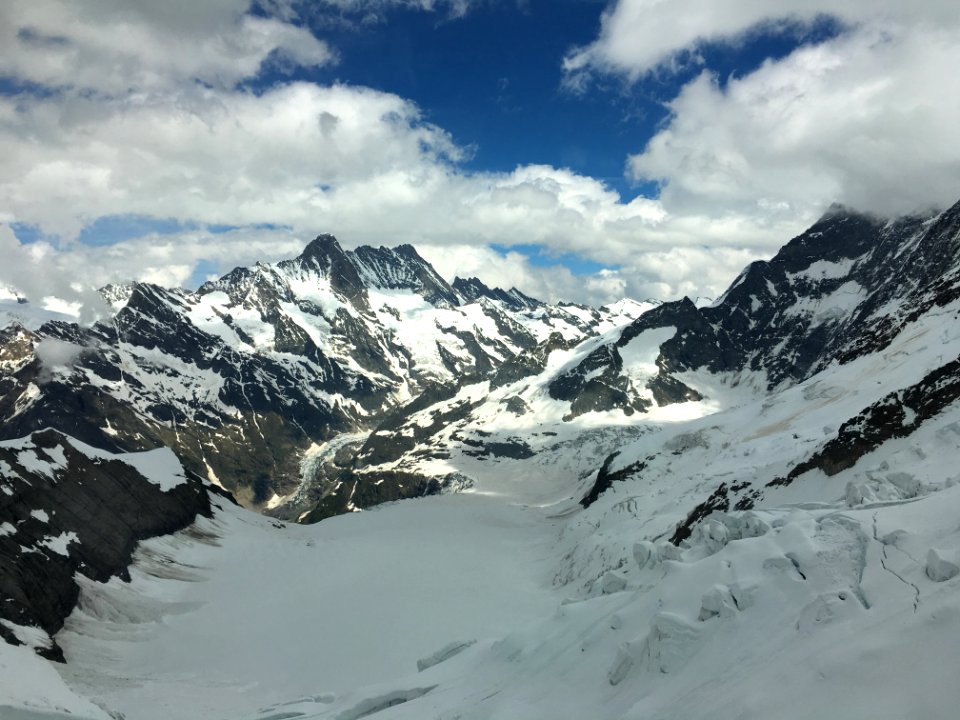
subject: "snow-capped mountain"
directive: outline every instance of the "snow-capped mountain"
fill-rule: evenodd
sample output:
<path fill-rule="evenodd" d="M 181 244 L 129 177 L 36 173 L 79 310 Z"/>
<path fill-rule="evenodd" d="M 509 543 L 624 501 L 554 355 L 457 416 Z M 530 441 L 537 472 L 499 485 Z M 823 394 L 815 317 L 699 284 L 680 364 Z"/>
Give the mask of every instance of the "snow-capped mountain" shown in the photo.
<path fill-rule="evenodd" d="M 530 372 L 514 377 L 509 370 L 527 355 L 507 364 L 489 380 L 463 387 L 435 405 L 422 404 L 402 422 L 386 423 L 368 436 L 358 456 L 362 476 L 381 477 L 394 472 L 426 480 L 453 473 L 465 484 L 486 472 L 469 458 L 532 457 L 568 438 L 583 455 L 582 425 L 620 426 L 619 432 L 647 432 L 659 418 L 707 413 L 721 408 L 718 387 L 759 398 L 806 380 L 834 366 L 879 353 L 922 318 L 960 297 L 960 267 L 953 258 L 960 257 L 960 205 L 949 211 L 930 218 L 914 217 L 885 221 L 835 207 L 805 233 L 792 240 L 771 261 L 751 263 L 717 302 L 700 309 L 688 299 L 661 304 L 630 322 L 572 346 L 542 348 Z M 862 454 L 889 437 L 908 432 L 898 420 L 891 429 L 891 411 L 878 408 L 902 405 L 905 390 L 897 395 L 881 380 L 877 408 L 865 405 L 841 421 L 849 421 L 811 463 L 850 462 L 826 457 Z M 929 377 L 919 375 L 909 397 L 923 420 L 952 403 L 952 365 L 928 367 Z M 711 501 L 715 504 L 748 506 L 763 493 L 762 482 L 742 481 Z M 606 464 L 584 499 L 587 505 L 610 483 Z M 879 438 L 868 442 L 857 435 L 869 433 Z M 617 445 L 600 445 L 609 454 Z M 588 462 L 583 472 L 597 469 Z"/>
<path fill-rule="evenodd" d="M 0 610 L 0 637 L 10 641 L 34 639 L 39 654 L 62 661 L 62 651 L 52 639 L 78 600 L 82 579 L 105 583 L 113 576 L 128 578 L 128 568 L 139 539 L 172 533 L 211 513 L 210 492 L 201 479 L 184 471 L 173 452 L 165 447 L 142 453 L 117 455 L 85 445 L 54 430 L 44 430 L 20 440 L 0 442 L 0 558 L 4 559 L 0 573 L 0 596 L 6 600 Z"/>
<path fill-rule="evenodd" d="M 641 313 L 647 306 L 631 304 L 600 311 L 572 305 L 550 306 L 513 291 L 491 290 L 475 279 L 448 284 L 411 247 L 342 249 L 333 236 L 320 236 L 299 257 L 273 265 L 239 268 L 194 293 L 142 283 L 106 288 L 104 295 L 118 311 L 113 319 L 87 328 L 61 322 L 32 325 L 15 322 L 0 331 L 4 373 L 0 387 L 0 435 L 12 439 L 52 427 L 95 447 L 118 452 L 170 446 L 189 470 L 229 489 L 242 503 L 257 507 L 276 503 L 299 487 L 302 503 L 325 488 L 301 488 L 301 466 L 310 450 L 345 434 L 374 426 L 383 414 L 431 389 L 479 379 L 548 341 L 574 343 Z M 368 504 L 437 490 L 433 487 L 381 484 L 370 490 Z"/>
<path fill-rule="evenodd" d="M 329 237 L 317 238 L 298 259 L 236 271 L 193 294 L 140 285 L 114 295 L 121 309 L 113 321 L 87 330 L 64 324 L 6 328 L 0 354 L 8 439 L 0 449 L 7 489 L 0 496 L 0 557 L 16 561 L 19 615 L 0 604 L 4 636 L 27 647 L 0 646 L 0 704 L 41 717 L 128 718 L 542 719 L 553 718 L 949 718 L 955 715 L 956 632 L 960 631 L 960 321 L 960 203 L 943 214 L 884 221 L 837 207 L 768 262 L 752 263 L 715 303 L 620 304 L 599 310 L 545 304 L 463 279 L 447 285 L 411 248 L 344 251 Z M 109 470 L 154 504 L 159 494 L 192 493 L 174 524 L 187 529 L 140 543 L 124 583 L 107 567 L 90 570 L 83 523 L 39 497 L 65 497 L 69 483 L 89 483 L 73 467 Z M 271 513 L 324 522 L 302 526 L 255 514 L 202 491 L 204 477 L 232 485 L 244 502 L 273 498 Z M 36 586 L 47 557 L 71 580 L 56 620 L 47 621 Z M 232 477 L 226 456 L 270 478 L 258 496 Z M 29 648 L 67 660 L 56 676 Z M 174 449 L 118 455 L 135 443 Z M 297 416 L 308 403 L 323 420 Z M 433 495 L 399 503 L 381 502 L 409 495 Z M 277 464 L 258 463 L 266 447 Z"/>

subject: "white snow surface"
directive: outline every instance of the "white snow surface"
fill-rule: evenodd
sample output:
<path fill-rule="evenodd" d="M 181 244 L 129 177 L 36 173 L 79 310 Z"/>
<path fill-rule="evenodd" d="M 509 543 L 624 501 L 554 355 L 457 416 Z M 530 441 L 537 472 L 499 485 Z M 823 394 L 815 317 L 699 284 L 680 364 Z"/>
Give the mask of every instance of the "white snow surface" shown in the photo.
<path fill-rule="evenodd" d="M 0 641 L 0 717 L 4 720 L 65 720 L 70 717 L 76 720 L 111 720 L 110 716 L 101 708 L 77 694 L 66 685 L 53 664 L 37 656 L 31 648 L 26 645 L 15 647 Z"/>
<path fill-rule="evenodd" d="M 230 506 L 192 531 L 146 542 L 140 547 L 131 585 L 116 580 L 104 585 L 85 582 L 82 603 L 58 637 L 68 656 L 66 675 L 79 690 L 132 719 L 240 717 L 266 705 L 323 693 L 348 696 L 357 684 L 382 683 L 416 672 L 417 662 L 458 637 L 495 639 L 554 610 L 546 562 L 551 521 L 531 509 L 482 496 L 449 495 L 402 503 L 309 526 L 287 526 Z"/>
<path fill-rule="evenodd" d="M 443 432 L 434 441 L 451 450 L 445 460 L 402 458 L 396 466 L 437 475 L 457 471 L 475 482 L 466 492 L 392 504 L 303 527 L 287 525 L 227 505 L 182 533 L 141 543 L 129 583 L 83 581 L 81 603 L 57 638 L 69 660 L 60 670 L 70 689 L 51 681 L 66 707 L 84 697 L 131 720 L 276 720 L 298 718 L 401 720 L 511 720 L 856 719 L 950 719 L 957 717 L 960 619 L 960 406 L 953 404 L 906 437 L 889 441 L 833 477 L 812 470 L 785 487 L 767 486 L 834 436 L 840 424 L 894 390 L 910 386 L 960 354 L 956 303 L 927 312 L 883 350 L 768 395 L 763 376 L 687 373 L 679 378 L 706 398 L 636 414 L 592 413 L 564 423 L 565 405 L 548 398 L 548 380 L 614 335 L 551 354 L 545 374 L 491 391 L 488 382 L 466 387 L 446 404 L 479 403 L 458 432 L 480 429 L 492 440 L 524 439 L 537 454 L 524 460 L 473 455 Z M 764 492 L 752 509 L 710 514 L 678 548 L 666 541 L 680 522 L 721 483 L 748 483 Z M 607 455 L 616 451 L 610 470 L 642 466 L 584 510 L 579 503 Z M 641 379 L 670 328 L 642 335 L 626 349 L 627 366 Z M 26 693 L 0 685 L 0 706 L 24 707 Z M 517 395 L 531 410 L 519 416 L 503 410 L 501 402 Z M 31 656 L 27 677 L 50 667 Z M 99 719 L 87 708 L 74 716 Z"/>

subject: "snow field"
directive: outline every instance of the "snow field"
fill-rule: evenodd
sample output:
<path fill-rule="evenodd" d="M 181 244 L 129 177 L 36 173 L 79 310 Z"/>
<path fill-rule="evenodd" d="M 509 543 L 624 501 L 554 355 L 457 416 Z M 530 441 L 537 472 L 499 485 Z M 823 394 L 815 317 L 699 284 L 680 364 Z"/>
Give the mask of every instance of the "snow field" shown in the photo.
<path fill-rule="evenodd" d="M 476 496 L 444 496 L 397 504 L 307 527 L 285 526 L 231 507 L 218 514 L 216 521 L 198 523 L 206 542 L 190 538 L 191 531 L 143 543 L 130 586 L 118 581 L 86 587 L 81 605 L 59 636 L 68 656 L 67 677 L 80 691 L 131 718 L 226 718 L 294 698 L 332 693 L 338 696 L 356 686 L 382 682 L 416 672 L 417 662 L 452 642 L 493 638 L 552 611 L 555 605 L 544 564 L 552 531 L 550 521 L 523 508 Z"/>

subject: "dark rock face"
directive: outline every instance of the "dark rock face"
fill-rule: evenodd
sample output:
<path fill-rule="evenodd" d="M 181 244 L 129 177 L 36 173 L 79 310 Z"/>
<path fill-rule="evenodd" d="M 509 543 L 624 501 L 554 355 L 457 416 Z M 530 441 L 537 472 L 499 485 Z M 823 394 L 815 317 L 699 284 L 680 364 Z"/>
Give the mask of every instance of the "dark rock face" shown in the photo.
<path fill-rule="evenodd" d="M 367 305 L 366 287 L 358 272 L 356 265 L 332 235 L 320 235 L 309 244 L 299 258 L 279 264 L 281 269 L 313 270 L 328 278 L 333 289 L 355 305 L 362 307 Z"/>
<path fill-rule="evenodd" d="M 409 289 L 419 294 L 428 302 L 439 307 L 454 307 L 461 304 L 461 299 L 452 287 L 438 275 L 432 266 L 420 256 L 412 245 L 401 245 L 394 249 L 384 247 L 376 248 L 364 246 L 355 250 L 355 261 L 363 274 L 378 287 L 390 289 Z"/>
<path fill-rule="evenodd" d="M 728 495 L 728 488 L 726 484 L 720 484 L 707 499 L 695 507 L 683 522 L 679 525 L 670 539 L 671 544 L 678 545 L 691 536 L 694 526 L 713 512 L 724 512 L 730 509 L 730 501 Z"/>
<path fill-rule="evenodd" d="M 519 353 L 501 365 L 490 379 L 491 389 L 495 389 L 541 373 L 545 368 L 550 353 L 558 349 L 569 349 L 577 343 L 567 341 L 558 333 L 552 333 L 546 341 L 532 349 Z"/>
<path fill-rule="evenodd" d="M 810 470 L 818 469 L 830 476 L 855 465 L 858 460 L 890 439 L 910 436 L 924 421 L 934 417 L 960 398 L 960 359 L 954 359 L 930 373 L 918 383 L 907 388 L 891 393 L 843 423 L 834 437 L 808 459 L 794 467 L 786 477 L 772 480 L 769 486 L 788 485 Z"/>
<path fill-rule="evenodd" d="M 387 502 L 439 494 L 443 488 L 443 484 L 440 480 L 402 471 L 382 471 L 363 473 L 347 471 L 340 475 L 338 487 L 319 501 L 313 509 L 304 517 L 303 522 L 310 523 L 363 508 L 370 507 Z"/>
<path fill-rule="evenodd" d="M 209 494 L 201 479 L 185 471 L 177 486 L 164 490 L 127 461 L 128 456 L 88 452 L 59 433 L 48 429 L 23 440 L 0 444 L 0 572 L 0 617 L 17 625 L 40 627 L 51 636 L 58 631 L 75 605 L 80 590 L 73 576 L 78 573 L 102 583 L 115 576 L 128 579 L 127 569 L 138 541 L 186 528 L 199 515 L 210 516 L 211 508 Z M 41 654 L 62 661 L 62 652 L 54 643 Z M 7 642 L 18 643 L 10 630 L 0 624 L 0 634 Z"/>
<path fill-rule="evenodd" d="M 770 389 L 808 378 L 835 361 L 843 363 L 884 348 L 909 323 L 933 307 L 945 305 L 960 296 L 960 267 L 954 261 L 960 254 L 960 203 L 936 217 L 908 217 L 889 222 L 836 206 L 807 231 L 788 243 L 770 262 L 752 262 L 713 306 L 698 308 L 688 299 L 664 304 L 635 320 L 614 344 L 597 350 L 577 367 L 558 377 L 550 387 L 551 397 L 580 403 L 588 410 L 621 407 L 626 412 L 643 409 L 634 402 L 640 391 L 625 384 L 619 350 L 647 329 L 676 327 L 676 335 L 661 344 L 656 364 L 660 372 L 645 385 L 659 405 L 699 398 L 675 376 L 690 369 L 714 372 L 765 372 Z"/>
<path fill-rule="evenodd" d="M 33 333 L 13 326 L 0 332 L 0 438 L 17 438 L 52 427 L 96 447 L 120 452 L 170 446 L 191 472 L 220 481 L 245 504 L 256 506 L 276 494 L 285 496 L 300 483 L 299 456 L 306 448 L 348 431 L 373 427 L 405 397 L 426 393 L 439 382 L 453 385 L 492 374 L 520 353 L 537 350 L 537 339 L 511 312 L 547 312 L 546 306 L 517 292 L 486 289 L 475 300 L 494 332 L 479 330 L 459 307 L 468 300 L 444 280 L 411 246 L 343 249 L 334 237 L 323 234 L 310 243 L 299 257 L 272 265 L 238 268 L 192 293 L 140 283 L 105 290 L 112 301 L 124 304 L 112 320 L 89 328 L 53 322 Z M 416 293 L 430 306 L 449 312 L 450 324 L 438 328 L 437 355 L 448 376 L 436 377 L 437 367 L 417 364 L 417 347 L 403 345 L 392 324 L 401 316 L 387 305 L 371 307 L 371 296 L 397 291 Z M 77 350 L 67 365 L 52 373 L 34 353 L 36 347 L 53 339 Z"/>
<path fill-rule="evenodd" d="M 466 444 L 472 444 L 478 449 L 474 451 L 468 451 L 467 454 L 477 456 L 489 456 L 514 459 L 526 459 L 532 457 L 536 454 L 525 441 L 519 438 L 512 438 L 507 441 L 498 442 L 480 441 L 471 441 Z"/>
<path fill-rule="evenodd" d="M 597 474 L 594 482 L 587 494 L 579 502 L 585 508 L 590 507 L 600 496 L 604 492 L 611 487 L 614 482 L 634 476 L 645 468 L 645 463 L 635 463 L 616 471 L 612 471 L 611 467 L 619 453 L 614 453 L 607 457 Z"/>
<path fill-rule="evenodd" d="M 519 396 L 512 396 L 501 402 L 502 402 L 506 410 L 517 416 L 523 416 L 530 412 L 530 409 L 526 402 Z"/>
<path fill-rule="evenodd" d="M 506 306 L 514 310 L 535 309 L 545 306 L 541 302 L 524 294 L 515 288 L 506 291 L 499 288 L 490 288 L 477 278 L 468 278 L 470 279 L 454 278 L 453 288 L 461 299 L 466 302 L 473 302 L 483 298 L 487 298 L 500 301 Z"/>

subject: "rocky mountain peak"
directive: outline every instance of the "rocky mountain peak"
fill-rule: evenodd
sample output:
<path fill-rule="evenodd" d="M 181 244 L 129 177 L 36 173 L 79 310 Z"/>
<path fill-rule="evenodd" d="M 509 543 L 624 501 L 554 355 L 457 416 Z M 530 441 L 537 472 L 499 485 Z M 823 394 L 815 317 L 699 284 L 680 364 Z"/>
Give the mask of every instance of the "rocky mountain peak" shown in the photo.
<path fill-rule="evenodd" d="M 328 258 L 335 255 L 344 255 L 344 250 L 335 236 L 331 234 L 320 234 L 306 246 L 301 256 L 303 258 Z"/>
<path fill-rule="evenodd" d="M 412 290 L 435 306 L 454 307 L 461 303 L 455 291 L 418 252 L 412 245 L 401 245 L 395 248 L 362 246 L 349 254 L 358 272 L 368 286 L 382 289 L 397 290 Z"/>
<path fill-rule="evenodd" d="M 875 244 L 877 234 L 886 222 L 875 216 L 857 212 L 839 205 L 834 205 L 810 228 L 783 247 L 772 262 L 780 266 L 787 272 L 798 272 L 804 270 L 814 262 L 836 262 L 861 256 Z"/>
<path fill-rule="evenodd" d="M 360 309 L 369 309 L 366 294 L 366 287 L 349 255 L 333 235 L 324 234 L 318 236 L 307 245 L 303 253 L 296 260 L 279 262 L 279 267 L 285 270 L 295 267 L 301 271 L 316 272 L 328 279 L 333 289 Z"/>
<path fill-rule="evenodd" d="M 514 287 L 509 290 L 504 290 L 500 288 L 490 288 L 477 277 L 465 278 L 456 277 L 453 283 L 453 288 L 465 302 L 474 302 L 482 298 L 486 298 L 499 301 L 514 310 L 529 309 L 534 309 L 544 304 L 539 301 L 526 295 L 521 291 Z"/>

